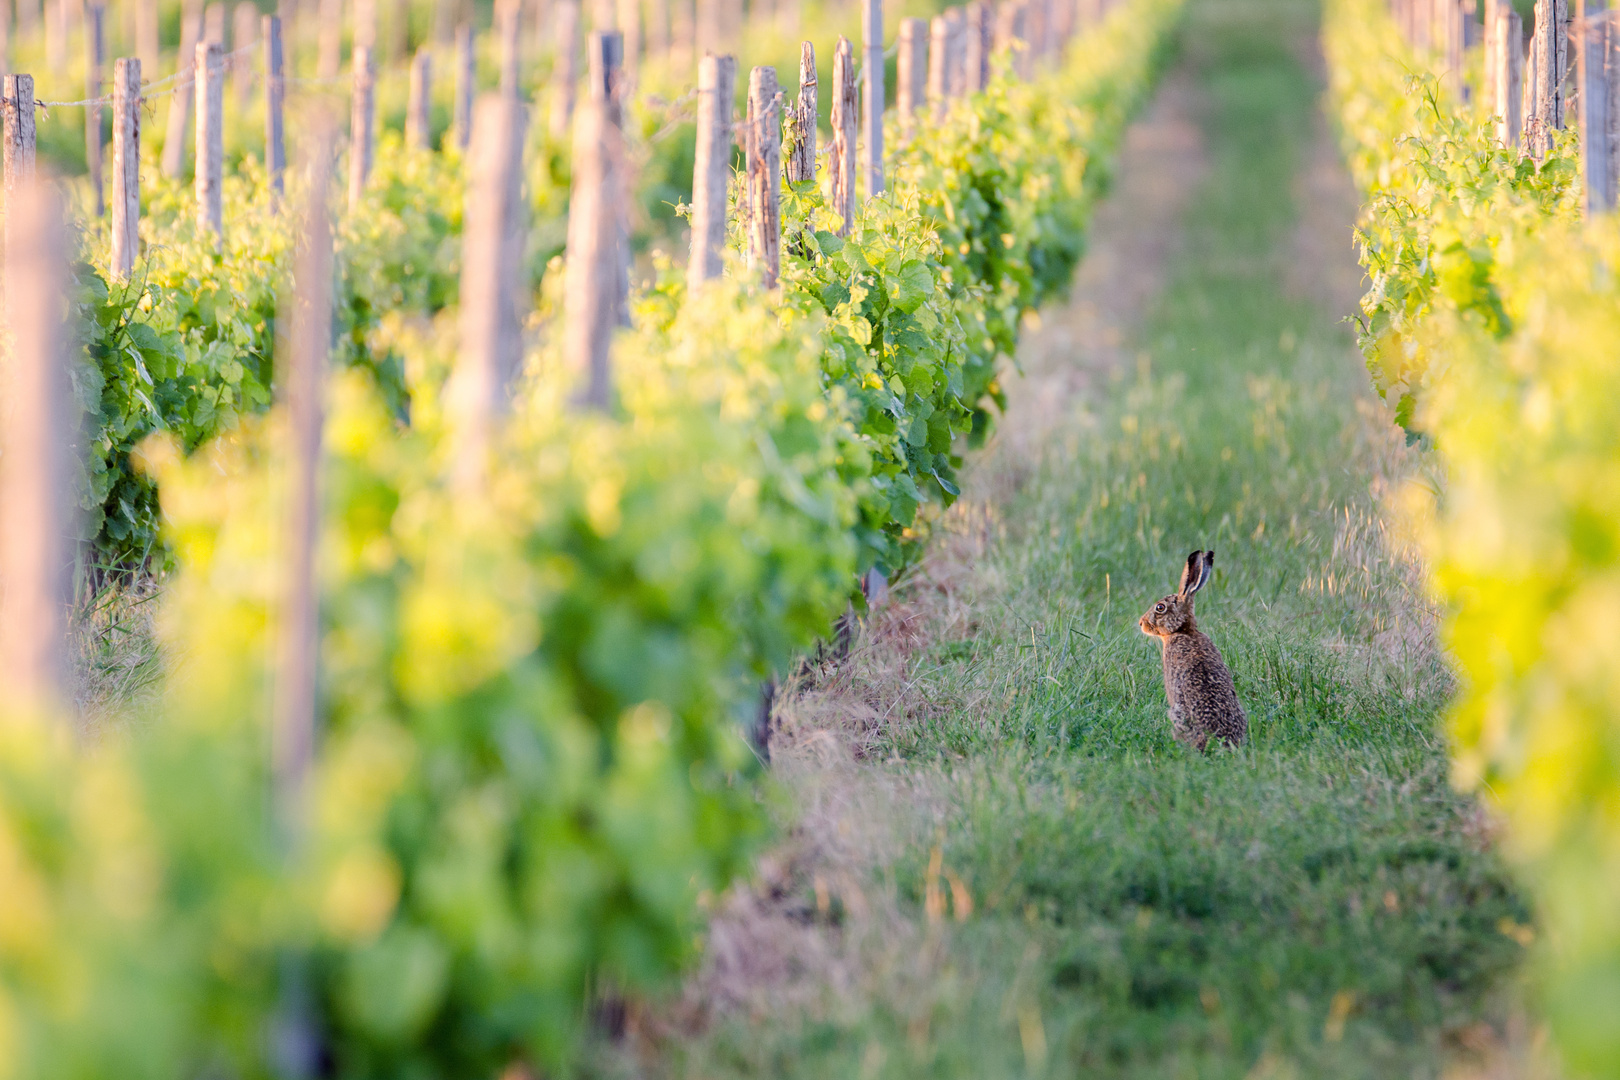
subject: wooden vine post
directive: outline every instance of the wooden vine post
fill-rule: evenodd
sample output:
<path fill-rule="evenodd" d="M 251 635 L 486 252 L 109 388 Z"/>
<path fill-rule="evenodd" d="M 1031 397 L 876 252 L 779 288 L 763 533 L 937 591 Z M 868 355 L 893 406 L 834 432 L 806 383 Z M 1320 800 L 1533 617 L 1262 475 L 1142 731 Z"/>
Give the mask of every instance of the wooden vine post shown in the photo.
<path fill-rule="evenodd" d="M 947 60 L 949 28 L 946 18 L 942 15 L 934 16 L 930 25 L 930 43 L 928 55 L 927 94 L 932 119 L 937 122 L 943 118 L 946 110 L 947 82 Z"/>
<path fill-rule="evenodd" d="M 831 188 L 832 208 L 842 219 L 837 235 L 848 236 L 854 221 L 856 210 L 858 108 L 853 47 L 846 37 L 840 36 L 835 48 L 833 64 L 833 98 L 831 108 Z"/>
<path fill-rule="evenodd" d="M 71 557 L 62 538 L 69 533 L 68 456 L 73 437 L 72 394 L 66 378 L 66 330 L 61 317 L 67 285 L 66 240 L 60 204 L 49 186 L 31 177 L 12 184 L 8 173 L 6 242 L 4 256 L 6 326 L 13 338 L 1 393 L 10 405 L 6 423 L 0 426 L 0 585 L 6 600 L 0 607 L 0 680 L 9 706 L 46 717 L 69 707 L 63 642 Z"/>
<path fill-rule="evenodd" d="M 171 99 L 163 148 L 162 169 L 165 176 L 171 179 L 181 179 L 184 170 L 186 151 L 186 134 L 191 125 L 194 96 L 190 86 L 195 80 L 196 47 L 201 37 L 203 13 L 196 0 L 185 0 L 182 6 L 181 39 L 177 69 L 177 85 Z"/>
<path fill-rule="evenodd" d="M 554 138 L 563 138 L 572 127 L 578 72 L 580 25 L 580 0 L 557 0 L 555 11 L 555 56 L 552 77 L 552 110 L 550 120 L 550 132 Z"/>
<path fill-rule="evenodd" d="M 1482 27 L 1481 54 L 1484 60 L 1481 89 L 1482 100 L 1488 108 L 1494 109 L 1499 99 L 1496 87 L 1498 73 L 1496 60 L 1497 50 L 1498 15 L 1502 5 L 1496 0 L 1483 0 L 1482 5 L 1483 16 Z"/>
<path fill-rule="evenodd" d="M 1527 111 L 1526 123 L 1528 150 L 1539 159 L 1551 148 L 1552 132 L 1563 129 L 1565 122 L 1564 86 L 1567 75 L 1567 0 L 1537 0 L 1535 10 L 1536 23 L 1531 43 L 1531 55 L 1527 64 L 1530 105 Z"/>
<path fill-rule="evenodd" d="M 223 55 L 219 43 L 205 41 L 198 44 L 196 50 L 196 157 L 194 188 L 198 206 L 198 226 L 201 231 L 212 232 L 216 250 L 221 242 L 223 227 L 222 204 L 223 148 Z"/>
<path fill-rule="evenodd" d="M 406 117 L 406 140 L 409 147 L 426 150 L 431 148 L 431 136 L 432 50 L 425 45 L 417 50 L 410 71 L 409 93 Z"/>
<path fill-rule="evenodd" d="M 372 47 L 358 44 L 352 49 L 351 60 L 353 84 L 351 99 L 351 132 L 348 195 L 348 204 L 351 214 L 360 206 L 372 170 L 374 151 L 375 76 L 372 61 Z"/>
<path fill-rule="evenodd" d="M 266 15 L 262 20 L 263 37 L 265 114 L 266 168 L 273 199 L 278 198 L 284 193 L 285 151 L 283 112 L 285 85 L 282 37 L 282 21 L 278 15 Z"/>
<path fill-rule="evenodd" d="M 91 102 L 85 106 L 86 167 L 91 187 L 92 203 L 95 217 L 104 216 L 104 178 L 102 146 L 101 107 L 97 100 L 101 97 L 104 77 L 105 51 L 104 34 L 105 8 L 99 3 L 87 5 L 85 12 L 86 99 Z"/>
<path fill-rule="evenodd" d="M 991 68 L 990 62 L 994 46 L 995 30 L 994 11 L 989 0 L 975 0 L 966 6 L 967 34 L 965 63 L 968 93 L 980 92 L 988 87 Z"/>
<path fill-rule="evenodd" d="M 583 408 L 605 411 L 611 407 L 613 397 L 610 346 L 619 308 L 617 292 L 623 270 L 621 214 L 623 149 L 620 130 L 610 115 L 611 99 L 598 91 L 600 83 L 593 77 L 591 92 L 577 111 L 572 156 L 573 175 L 567 241 L 563 351 L 566 363 L 581 387 L 577 400 Z M 599 31 L 593 33 L 592 54 L 604 52 L 594 39 L 609 36 Z"/>
<path fill-rule="evenodd" d="M 814 183 L 816 176 L 818 106 L 818 85 L 814 47 L 810 41 L 802 41 L 801 49 L 798 98 L 790 112 L 792 151 L 785 164 L 787 179 L 790 183 Z"/>
<path fill-rule="evenodd" d="M 34 181 L 36 166 L 36 128 L 34 82 L 33 76 L 24 74 L 7 74 L 3 81 L 4 111 L 4 142 L 3 157 L 4 183 L 7 205 Z M 6 228 L 9 236 L 13 214 L 7 213 Z"/>
<path fill-rule="evenodd" d="M 456 420 L 453 478 L 459 489 L 470 491 L 481 487 L 485 473 L 490 437 L 498 417 L 505 411 L 508 385 L 520 367 L 522 356 L 521 322 L 523 317 L 522 258 L 525 240 L 521 200 L 521 151 L 523 143 L 523 108 L 512 93 L 482 95 L 476 106 L 464 211 L 460 310 L 461 344 L 451 397 Z"/>
<path fill-rule="evenodd" d="M 914 130 L 916 121 L 915 113 L 922 105 L 925 99 L 930 71 L 929 48 L 929 23 L 922 18 L 907 18 L 901 20 L 898 33 L 896 106 L 903 135 L 909 137 Z"/>
<path fill-rule="evenodd" d="M 882 0 L 862 0 L 862 15 L 865 83 L 863 90 L 865 160 L 868 198 L 878 195 L 885 191 L 883 125 L 885 82 Z"/>
<path fill-rule="evenodd" d="M 335 80 L 340 75 L 343 26 L 343 0 L 319 0 L 319 21 L 317 67 L 317 78 Z"/>
<path fill-rule="evenodd" d="M 621 36 L 623 53 L 621 65 L 624 77 L 633 87 L 638 81 L 643 32 L 641 14 L 640 0 L 617 0 L 616 23 Z"/>
<path fill-rule="evenodd" d="M 1498 5 L 1496 13 L 1497 28 L 1491 38 L 1491 50 L 1487 54 L 1487 69 L 1492 72 L 1491 83 L 1494 94 L 1493 114 L 1497 117 L 1497 138 L 1506 148 L 1519 146 L 1523 120 L 1522 102 L 1524 71 L 1524 59 L 1521 18 L 1509 5 Z"/>
<path fill-rule="evenodd" d="M 695 159 L 693 185 L 692 237 L 688 273 L 688 289 L 695 292 L 704 282 L 721 277 L 727 229 L 727 190 L 730 168 L 736 64 L 732 56 L 710 56 L 699 61 Z"/>
<path fill-rule="evenodd" d="M 961 9 L 953 6 L 945 12 L 946 32 L 946 44 L 944 56 L 944 94 L 947 99 L 962 98 L 968 91 L 968 82 L 966 68 L 966 51 L 968 31 L 967 21 Z"/>
<path fill-rule="evenodd" d="M 455 143 L 460 150 L 465 151 L 470 144 L 473 102 L 476 88 L 476 60 L 474 48 L 475 44 L 471 26 L 464 23 L 457 27 L 455 34 L 455 95 L 453 121 Z"/>
<path fill-rule="evenodd" d="M 1616 202 L 1615 179 L 1613 168 L 1610 71 L 1609 21 L 1606 0 L 1579 0 L 1579 25 L 1577 61 L 1580 145 L 1585 214 L 1590 218 L 1613 210 Z"/>
<path fill-rule="evenodd" d="M 142 64 L 138 58 L 120 58 L 114 62 L 113 87 L 113 166 L 112 170 L 110 271 L 114 279 L 121 282 L 128 280 L 138 255 L 140 131 L 141 79 Z"/>
<path fill-rule="evenodd" d="M 289 841 L 295 844 L 305 829 L 305 809 L 315 746 L 319 616 L 315 577 L 315 558 L 319 528 L 318 478 L 322 439 L 324 385 L 333 333 L 331 282 L 333 267 L 332 231 L 325 197 L 331 181 L 333 140 L 328 119 L 318 118 L 302 232 L 295 256 L 295 288 L 280 394 L 286 415 L 284 459 L 288 472 L 283 521 L 279 616 L 272 724 L 272 768 L 277 816 Z"/>
<path fill-rule="evenodd" d="M 613 154 L 613 176 L 622 196 L 626 196 L 622 137 L 624 76 L 623 67 L 623 36 L 617 31 L 593 31 L 588 41 L 588 80 L 590 97 L 603 103 L 606 122 L 614 129 L 610 149 Z M 611 291 L 615 325 L 630 326 L 628 303 L 630 254 L 627 224 L 616 203 L 611 214 L 617 237 L 616 267 Z"/>
<path fill-rule="evenodd" d="M 780 204 L 781 178 L 781 99 L 775 67 L 755 67 L 750 73 L 746 157 L 749 217 L 748 228 L 749 243 L 748 264 L 751 273 L 757 273 L 765 289 L 775 289 L 780 277 L 781 227 Z"/>

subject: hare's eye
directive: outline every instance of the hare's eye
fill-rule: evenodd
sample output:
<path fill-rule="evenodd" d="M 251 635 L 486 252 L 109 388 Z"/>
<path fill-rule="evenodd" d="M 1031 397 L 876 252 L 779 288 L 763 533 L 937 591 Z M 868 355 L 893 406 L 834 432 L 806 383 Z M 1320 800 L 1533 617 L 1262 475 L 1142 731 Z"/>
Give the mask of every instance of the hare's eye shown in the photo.
<path fill-rule="evenodd" d="M 1162 601 L 1155 604 L 1155 612 L 1162 614 L 1166 609 L 1166 605 Z"/>

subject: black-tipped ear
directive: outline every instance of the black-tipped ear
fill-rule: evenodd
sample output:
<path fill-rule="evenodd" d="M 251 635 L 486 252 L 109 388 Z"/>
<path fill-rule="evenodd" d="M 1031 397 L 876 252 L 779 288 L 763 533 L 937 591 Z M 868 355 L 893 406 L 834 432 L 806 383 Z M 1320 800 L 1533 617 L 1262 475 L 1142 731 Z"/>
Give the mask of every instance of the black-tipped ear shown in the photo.
<path fill-rule="evenodd" d="M 1214 556 L 1213 550 L 1203 551 L 1199 578 L 1194 588 L 1195 592 L 1205 586 L 1212 575 Z"/>
<path fill-rule="evenodd" d="M 1201 568 L 1202 551 L 1194 551 L 1189 555 L 1180 580 L 1178 591 L 1178 595 L 1184 597 L 1189 596 L 1198 588 Z"/>

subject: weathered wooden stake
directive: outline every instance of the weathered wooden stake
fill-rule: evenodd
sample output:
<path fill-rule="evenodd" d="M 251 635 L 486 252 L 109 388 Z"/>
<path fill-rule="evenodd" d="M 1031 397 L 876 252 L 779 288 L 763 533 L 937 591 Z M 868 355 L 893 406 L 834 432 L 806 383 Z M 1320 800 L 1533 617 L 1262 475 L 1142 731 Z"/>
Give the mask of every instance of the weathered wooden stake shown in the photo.
<path fill-rule="evenodd" d="M 9 404 L 7 422 L 0 426 L 0 588 L 6 601 L 0 605 L 0 682 L 10 708 L 50 716 L 69 708 L 63 640 L 71 558 L 62 539 L 70 533 L 68 486 L 69 447 L 75 442 L 71 391 L 66 378 L 66 330 L 61 319 L 67 287 L 66 244 L 60 206 L 50 187 L 31 177 L 7 186 L 7 233 L 4 256 L 6 325 L 13 339 L 0 397 Z"/>
<path fill-rule="evenodd" d="M 781 225 L 780 208 L 781 176 L 781 100 L 775 68 L 756 67 L 751 71 L 748 99 L 747 183 L 749 194 L 749 270 L 759 275 L 765 289 L 775 289 L 780 276 Z"/>
<path fill-rule="evenodd" d="M 975 0 L 966 6 L 967 32 L 965 63 L 968 93 L 981 92 L 988 86 L 991 72 L 990 62 L 994 46 L 995 30 L 994 11 L 989 0 Z"/>
<path fill-rule="evenodd" d="M 896 104 L 902 134 L 908 138 L 916 126 L 915 112 L 920 109 L 927 95 L 931 69 L 929 55 L 929 23 L 922 18 L 906 18 L 901 20 L 898 31 L 897 59 Z"/>
<path fill-rule="evenodd" d="M 260 15 L 256 5 L 250 0 L 241 0 L 235 6 L 233 14 L 232 43 L 233 51 L 240 50 L 258 41 Z M 239 105 L 244 110 L 250 107 L 254 86 L 254 67 L 245 54 L 234 62 L 233 79 Z"/>
<path fill-rule="evenodd" d="M 589 96 L 603 104 L 606 120 L 615 130 L 612 145 L 614 155 L 613 174 L 622 196 L 626 185 L 622 138 L 624 77 L 622 65 L 623 39 L 619 31 L 592 31 L 587 43 Z M 621 207 L 615 205 L 613 218 L 617 233 L 617 265 L 612 292 L 615 324 L 630 326 L 628 303 L 630 258 L 628 228 Z"/>
<path fill-rule="evenodd" d="M 688 272 L 688 289 L 695 292 L 703 282 L 722 276 L 727 227 L 727 190 L 729 181 L 736 65 L 732 56 L 706 56 L 699 62 L 697 124 L 693 189 L 692 238 Z"/>
<path fill-rule="evenodd" d="M 495 7 L 495 26 L 500 48 L 500 92 L 515 98 L 521 95 L 523 61 L 521 23 L 522 7 L 521 0 L 497 0 Z"/>
<path fill-rule="evenodd" d="M 1524 61 L 1521 18 L 1516 11 L 1504 4 L 1497 8 L 1497 29 L 1492 38 L 1492 52 L 1487 67 L 1494 72 L 1492 83 L 1495 92 L 1494 113 L 1497 117 L 1497 138 L 1506 147 L 1518 147 L 1523 126 L 1522 98 L 1524 73 Z"/>
<path fill-rule="evenodd" d="M 958 7 L 948 8 L 945 14 L 946 26 L 946 37 L 944 85 L 945 96 L 951 99 L 964 97 L 968 91 L 968 77 L 966 68 L 967 52 L 968 25 L 964 12 Z"/>
<path fill-rule="evenodd" d="M 840 36 L 835 48 L 833 64 L 833 97 L 831 109 L 831 194 L 832 208 L 842 219 L 837 235 L 848 236 L 856 215 L 858 106 L 853 48 L 847 38 Z"/>
<path fill-rule="evenodd" d="M 473 31 L 470 25 L 463 23 L 457 27 L 455 41 L 455 97 L 453 117 L 454 137 L 457 147 L 465 152 L 470 143 L 473 105 L 476 89 L 476 62 Z"/>
<path fill-rule="evenodd" d="M 485 473 L 490 438 L 498 417 L 505 412 L 509 385 L 522 362 L 521 322 L 526 299 L 521 264 L 525 236 L 520 195 L 523 108 L 514 95 L 503 93 L 483 95 L 477 103 L 469 161 L 469 179 L 465 197 L 460 311 L 461 345 L 451 395 L 456 422 L 454 467 L 456 485 L 466 491 L 480 488 Z"/>
<path fill-rule="evenodd" d="M 932 119 L 936 122 L 942 118 L 946 110 L 947 82 L 947 60 L 949 27 L 943 14 L 931 19 L 929 39 L 927 81 L 927 98 Z"/>
<path fill-rule="evenodd" d="M 287 445 L 282 457 L 287 469 L 276 671 L 273 695 L 272 764 L 277 815 L 290 841 L 296 843 L 306 824 L 306 804 L 315 746 L 319 605 L 314 571 L 319 528 L 319 462 L 321 457 L 324 384 L 333 336 L 331 285 L 333 266 L 332 234 L 325 195 L 331 182 L 333 138 L 329 119 L 318 119 L 302 233 L 295 257 L 295 291 L 280 392 L 286 419 Z"/>
<path fill-rule="evenodd" d="M 878 195 L 885 190 L 883 118 L 885 106 L 884 32 L 882 0 L 862 0 L 862 13 L 865 83 L 863 90 L 865 160 L 868 198 Z"/>
<path fill-rule="evenodd" d="M 351 101 L 351 133 L 348 186 L 348 202 L 351 214 L 360 206 L 372 170 L 374 146 L 375 75 L 373 69 L 371 47 L 357 44 L 351 52 L 351 62 L 353 83 Z"/>
<path fill-rule="evenodd" d="M 216 249 L 222 237 L 223 111 L 223 54 L 219 43 L 203 41 L 196 46 L 196 163 L 194 181 L 199 230 L 213 233 Z"/>
<path fill-rule="evenodd" d="M 814 45 L 804 40 L 801 44 L 801 55 L 799 75 L 799 91 L 796 103 L 790 110 L 792 152 L 785 165 L 788 181 L 794 183 L 815 182 L 816 176 L 818 105 L 818 86 Z"/>
<path fill-rule="evenodd" d="M 406 133 L 407 145 L 420 149 L 431 149 L 432 49 L 425 45 L 418 49 L 411 66 L 406 123 Z"/>
<path fill-rule="evenodd" d="M 105 53 L 104 31 L 105 9 L 99 2 L 87 6 L 85 13 L 86 98 L 93 103 L 85 106 L 86 165 L 91 188 L 94 215 L 99 218 L 104 215 L 104 172 L 103 168 L 101 106 L 92 102 L 101 97 L 104 75 Z"/>
<path fill-rule="evenodd" d="M 1564 87 L 1567 76 L 1567 0 L 1537 0 L 1535 11 L 1536 23 L 1532 44 L 1534 83 L 1530 90 L 1533 107 L 1527 111 L 1526 126 L 1528 137 L 1526 141 L 1531 154 L 1539 159 L 1550 149 L 1553 131 L 1562 130 L 1565 123 Z"/>
<path fill-rule="evenodd" d="M 578 63 L 580 47 L 580 0 L 557 0 L 555 11 L 555 55 L 552 76 L 552 110 L 550 120 L 550 132 L 554 138 L 561 138 L 568 133 L 573 122 L 578 74 Z"/>
<path fill-rule="evenodd" d="M 273 199 L 279 198 L 284 192 L 285 152 L 283 117 L 283 106 L 285 86 L 281 17 L 267 14 L 262 20 L 264 67 L 266 167 Z"/>
<path fill-rule="evenodd" d="M 1579 0 L 1578 65 L 1580 145 L 1585 213 L 1590 218 L 1613 210 L 1616 202 L 1615 179 L 1612 170 L 1609 69 L 1609 22 L 1606 0 Z"/>
<path fill-rule="evenodd" d="M 1481 54 L 1484 59 L 1481 90 L 1482 99 L 1488 108 L 1494 109 L 1498 96 L 1496 91 L 1497 67 L 1495 59 L 1497 55 L 1496 40 L 1499 4 L 1497 0 L 1483 0 L 1483 12 Z"/>
<path fill-rule="evenodd" d="M 196 45 L 201 40 L 203 13 L 198 0 L 184 0 L 182 7 L 181 40 L 177 64 L 176 88 L 171 98 L 163 149 L 162 167 L 164 175 L 171 179 L 180 179 L 184 172 L 186 153 L 186 137 L 191 127 L 195 94 L 191 91 L 195 78 Z"/>
<path fill-rule="evenodd" d="M 997 13 L 996 50 L 1009 49 L 1011 71 L 1020 78 L 1027 80 L 1032 76 L 1032 60 L 1028 46 L 1025 0 L 1002 0 Z"/>
<path fill-rule="evenodd" d="M 134 58 L 115 59 L 113 82 L 113 166 L 112 173 L 110 270 L 114 280 L 127 281 L 138 255 L 140 126 L 141 84 L 141 60 Z"/>
<path fill-rule="evenodd" d="M 621 266 L 621 176 L 622 146 L 619 128 L 609 120 L 607 99 L 591 93 L 577 111 L 572 159 L 573 176 L 567 240 L 563 352 L 567 365 L 581 386 L 578 401 L 584 408 L 605 411 L 611 407 L 613 396 L 610 349 L 618 305 L 615 298 Z"/>

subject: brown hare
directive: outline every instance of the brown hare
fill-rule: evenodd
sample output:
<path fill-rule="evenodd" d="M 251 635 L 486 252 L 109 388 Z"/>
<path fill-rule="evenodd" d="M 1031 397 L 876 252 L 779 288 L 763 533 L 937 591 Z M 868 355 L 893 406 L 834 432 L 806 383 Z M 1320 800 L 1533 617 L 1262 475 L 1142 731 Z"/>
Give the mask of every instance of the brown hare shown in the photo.
<path fill-rule="evenodd" d="M 1158 638 L 1162 648 L 1164 680 L 1174 738 L 1203 751 L 1212 738 L 1236 747 L 1246 739 L 1247 719 L 1235 693 L 1232 676 L 1215 644 L 1196 627 L 1193 596 L 1208 580 L 1213 568 L 1214 551 L 1195 551 L 1189 556 L 1176 594 L 1164 597 L 1138 620 L 1142 633 Z"/>

